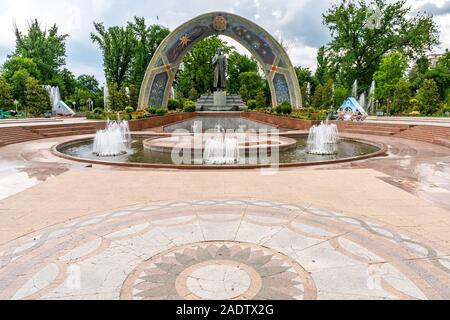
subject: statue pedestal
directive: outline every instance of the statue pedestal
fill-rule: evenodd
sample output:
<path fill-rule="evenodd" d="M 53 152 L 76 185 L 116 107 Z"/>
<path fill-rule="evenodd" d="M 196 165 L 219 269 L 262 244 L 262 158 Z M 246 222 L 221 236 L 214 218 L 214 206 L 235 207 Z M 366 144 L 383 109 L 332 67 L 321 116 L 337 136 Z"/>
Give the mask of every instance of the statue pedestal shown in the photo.
<path fill-rule="evenodd" d="M 214 105 L 219 107 L 226 106 L 227 104 L 227 93 L 224 91 L 218 91 L 214 92 Z"/>

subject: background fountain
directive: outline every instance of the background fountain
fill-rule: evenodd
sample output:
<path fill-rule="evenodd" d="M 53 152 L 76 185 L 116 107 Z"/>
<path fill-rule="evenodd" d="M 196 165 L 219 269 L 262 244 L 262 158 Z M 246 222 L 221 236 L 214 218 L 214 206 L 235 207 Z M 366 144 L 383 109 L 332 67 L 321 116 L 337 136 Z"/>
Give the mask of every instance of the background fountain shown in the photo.
<path fill-rule="evenodd" d="M 358 82 L 356 79 L 355 81 L 352 88 L 352 98 L 353 96 L 356 100 L 358 96 Z"/>
<path fill-rule="evenodd" d="M 108 157 L 117 156 L 122 154 L 126 154 L 131 145 L 131 135 L 128 122 L 126 121 L 108 121 L 107 125 L 105 130 L 101 130 L 96 133 L 93 146 L 93 153 L 100 157 Z"/>
<path fill-rule="evenodd" d="M 366 95 L 364 91 L 360 96 L 358 102 L 364 110 L 368 110 L 366 108 Z"/>
<path fill-rule="evenodd" d="M 61 98 L 59 87 L 53 87 L 49 85 L 47 85 L 43 87 L 47 92 L 50 98 L 51 103 L 52 107 L 52 113 L 55 115 L 74 115 L 75 113 L 72 109 L 63 102 Z"/>
<path fill-rule="evenodd" d="M 369 112 L 374 113 L 375 105 L 375 97 L 376 87 L 376 83 L 377 82 L 373 81 L 370 88 L 369 95 L 369 102 L 367 110 Z"/>
<path fill-rule="evenodd" d="M 108 86 L 106 83 L 103 90 L 104 98 L 104 109 L 105 111 L 109 111 L 109 91 Z"/>
<path fill-rule="evenodd" d="M 319 126 L 313 126 L 310 130 L 307 145 L 307 153 L 315 155 L 330 155 L 337 154 L 338 152 L 339 135 L 337 126 L 334 124 L 328 124 L 328 120 L 326 123 L 322 122 Z"/>

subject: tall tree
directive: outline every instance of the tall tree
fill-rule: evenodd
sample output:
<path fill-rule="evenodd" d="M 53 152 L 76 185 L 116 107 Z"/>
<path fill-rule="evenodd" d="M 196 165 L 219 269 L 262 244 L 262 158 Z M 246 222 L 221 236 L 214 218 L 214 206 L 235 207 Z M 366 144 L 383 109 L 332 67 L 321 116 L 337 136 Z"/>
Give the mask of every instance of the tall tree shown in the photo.
<path fill-rule="evenodd" d="M 108 83 L 116 83 L 119 90 L 125 82 L 129 81 L 136 45 L 136 40 L 133 28 L 131 24 L 126 27 L 120 27 L 116 26 L 106 29 L 102 23 L 94 23 L 96 33 L 91 33 L 91 40 L 95 43 L 97 43 L 102 51 L 105 76 Z"/>
<path fill-rule="evenodd" d="M 385 101 L 389 104 L 392 100 L 397 84 L 403 77 L 408 66 L 408 62 L 406 56 L 399 52 L 394 52 L 386 55 L 383 59 L 381 63 L 378 71 L 376 71 L 373 78 L 377 83 L 376 99 Z"/>
<path fill-rule="evenodd" d="M 315 75 L 315 79 L 316 79 L 318 83 L 323 85 L 331 78 L 336 78 L 331 76 L 331 70 L 330 72 L 331 64 L 330 59 L 328 55 L 327 50 L 324 46 L 323 46 L 319 48 L 317 56 L 317 67 Z"/>
<path fill-rule="evenodd" d="M 169 35 L 170 31 L 168 28 L 158 25 L 154 25 L 146 26 L 145 18 L 135 17 L 133 23 L 129 23 L 135 33 L 136 41 L 136 45 L 131 73 L 131 82 L 137 86 L 140 86 L 144 77 L 148 65 L 161 42 Z"/>
<path fill-rule="evenodd" d="M 37 19 L 35 19 L 29 23 L 27 34 L 22 34 L 16 25 L 14 29 L 16 40 L 16 48 L 13 56 L 17 57 L 30 58 L 35 62 L 40 72 L 40 76 L 39 80 L 45 82 L 52 79 L 59 71 L 61 67 L 65 65 L 66 49 L 65 42 L 68 36 L 69 35 L 58 35 L 58 28 L 55 24 L 48 30 L 43 29 Z"/>
<path fill-rule="evenodd" d="M 425 79 L 428 72 L 430 68 L 430 63 L 429 59 L 425 56 L 420 56 L 416 61 L 414 65 L 411 69 L 408 76 L 410 82 L 413 89 L 418 90 L 422 84 Z"/>
<path fill-rule="evenodd" d="M 362 90 L 367 90 L 372 80 L 373 75 L 385 54 L 395 50 L 403 53 L 409 58 L 415 58 L 423 54 L 439 43 L 437 27 L 432 16 L 421 13 L 414 15 L 410 7 L 406 6 L 406 0 L 374 0 L 370 1 L 362 0 L 342 0 L 340 4 L 334 4 L 323 16 L 324 24 L 330 29 L 332 40 L 327 47 L 332 65 L 343 84 L 350 86 L 353 81 L 358 80 Z"/>
<path fill-rule="evenodd" d="M 228 72 L 227 91 L 231 93 L 238 93 L 240 87 L 239 84 L 239 74 L 246 72 L 251 72 L 258 73 L 258 63 L 254 58 L 250 58 L 235 51 L 234 51 L 229 55 L 228 62 Z"/>

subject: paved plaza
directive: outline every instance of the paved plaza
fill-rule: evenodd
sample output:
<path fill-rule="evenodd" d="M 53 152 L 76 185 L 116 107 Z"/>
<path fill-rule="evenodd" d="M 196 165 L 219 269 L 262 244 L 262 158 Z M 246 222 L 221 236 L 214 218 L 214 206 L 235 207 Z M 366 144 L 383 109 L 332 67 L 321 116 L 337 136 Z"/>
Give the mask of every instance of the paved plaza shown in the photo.
<path fill-rule="evenodd" d="M 450 299 L 450 224 L 448 217 L 450 206 L 450 149 L 429 144 L 396 138 L 371 136 L 370 140 L 388 144 L 388 156 L 349 163 L 300 168 L 283 169 L 273 174 L 264 174 L 259 170 L 227 170 L 193 171 L 138 169 L 82 164 L 55 157 L 50 150 L 51 146 L 77 137 L 42 140 L 3 147 L 0 154 L 1 173 L 0 212 L 2 217 L 0 244 L 0 298 L 5 299 L 246 299 Z"/>

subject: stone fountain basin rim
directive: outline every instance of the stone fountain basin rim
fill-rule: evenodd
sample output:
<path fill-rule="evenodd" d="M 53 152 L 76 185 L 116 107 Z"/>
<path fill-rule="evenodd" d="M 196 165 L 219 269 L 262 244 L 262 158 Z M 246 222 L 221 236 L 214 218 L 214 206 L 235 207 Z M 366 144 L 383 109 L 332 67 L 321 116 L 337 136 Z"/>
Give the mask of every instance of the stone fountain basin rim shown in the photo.
<path fill-rule="evenodd" d="M 280 168 L 285 168 L 306 167 L 353 162 L 376 157 L 386 156 L 388 151 L 388 146 L 383 143 L 360 139 L 341 137 L 341 141 L 348 141 L 362 143 L 370 145 L 379 148 L 378 151 L 365 155 L 335 160 L 330 160 L 310 162 L 292 163 L 285 163 L 261 165 L 193 165 L 160 164 L 142 163 L 128 163 L 89 159 L 67 155 L 58 149 L 83 142 L 91 141 L 95 135 L 92 136 L 68 141 L 54 145 L 51 149 L 52 154 L 64 159 L 82 163 L 121 167 L 134 168 L 165 169 L 194 170 L 224 170 L 228 169 L 233 170 L 258 169 L 271 168 L 275 167 Z M 169 136 L 166 134 L 133 134 L 132 138 L 142 138 L 160 136 Z M 290 133 L 283 136 L 295 137 L 308 136 L 306 133 L 296 134 Z"/>

